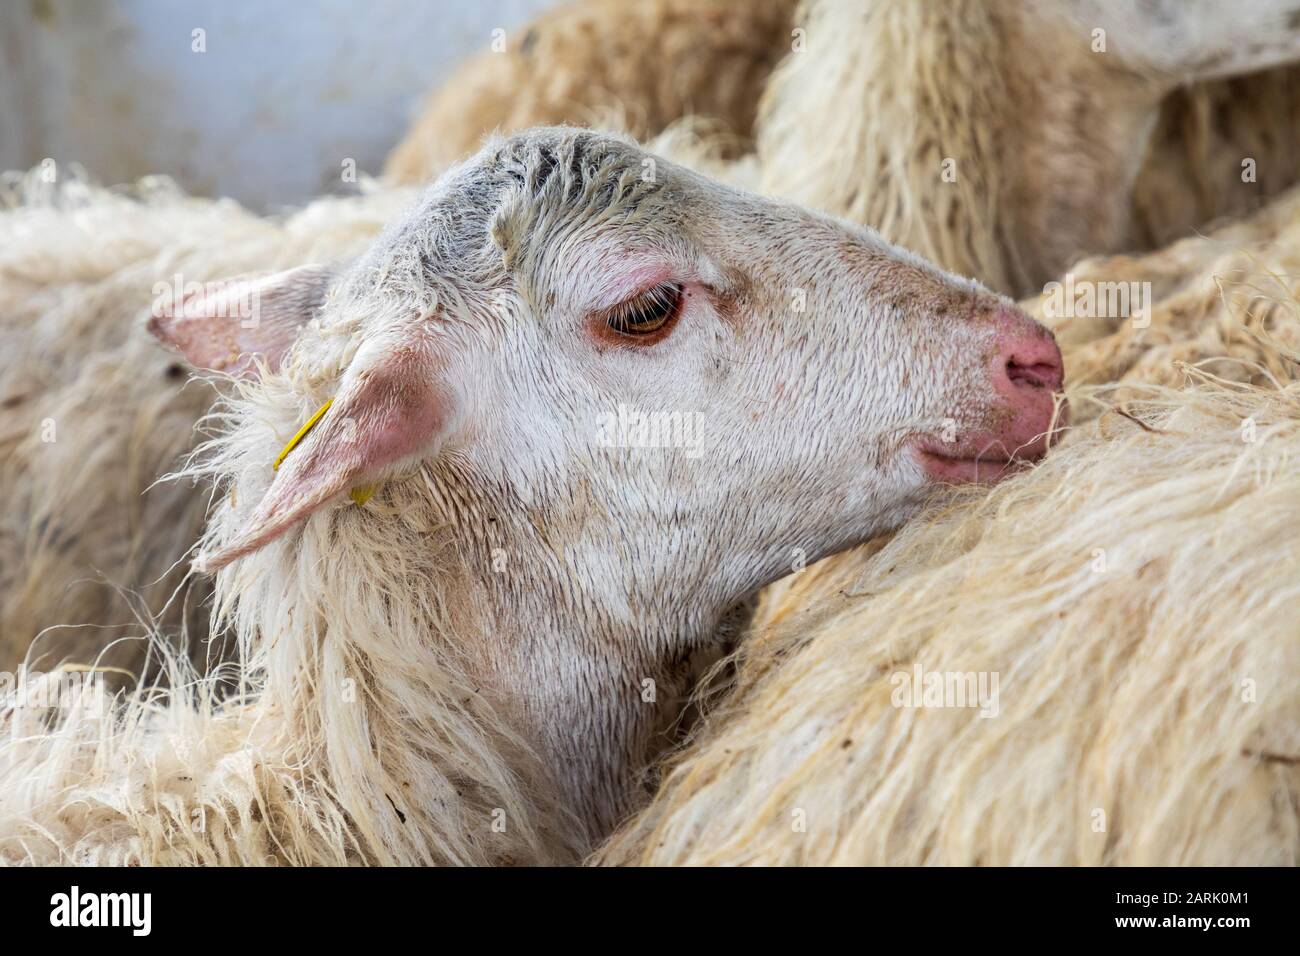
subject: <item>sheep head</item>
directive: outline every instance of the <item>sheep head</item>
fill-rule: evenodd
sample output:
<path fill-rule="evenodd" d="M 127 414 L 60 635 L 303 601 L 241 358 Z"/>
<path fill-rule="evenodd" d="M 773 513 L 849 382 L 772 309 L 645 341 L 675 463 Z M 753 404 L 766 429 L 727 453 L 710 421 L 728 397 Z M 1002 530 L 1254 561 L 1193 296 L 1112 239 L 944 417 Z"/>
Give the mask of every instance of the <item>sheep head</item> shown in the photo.
<path fill-rule="evenodd" d="M 605 753 L 596 769 L 574 770 L 573 800 L 589 809 L 593 786 L 604 795 L 588 816 L 609 824 L 619 806 L 611 768 L 628 769 L 644 739 L 644 723 L 598 693 L 601 677 L 653 674 L 705 641 L 727 608 L 774 578 L 896 525 L 914 511 L 936 482 L 996 479 L 1046 451 L 1061 374 L 1060 354 L 1047 331 L 978 284 L 946 274 L 865 229 L 728 188 L 651 156 L 625 140 L 586 131 L 550 128 L 496 142 L 437 182 L 360 260 L 341 266 L 324 300 L 280 290 L 275 302 L 300 301 L 300 337 L 262 384 L 301 409 L 300 383 L 326 382 L 334 403 L 272 476 L 273 447 L 258 466 L 265 493 L 223 518 L 221 542 L 199 564 L 213 570 L 260 549 L 346 502 L 349 489 L 421 477 L 486 599 L 494 636 L 515 627 L 538 636 L 491 661 L 496 683 L 514 696 L 555 764 L 581 766 L 592 747 Z M 169 334 L 166 321 L 158 329 L 200 366 L 230 356 L 221 334 Z M 504 581 L 489 568 L 491 541 L 503 543 L 524 577 Z M 279 321 L 266 352 L 274 353 L 285 323 Z M 194 307 L 197 322 L 221 321 Z M 255 328 L 241 342 L 256 352 Z"/>
<path fill-rule="evenodd" d="M 358 313 L 360 344 L 340 379 L 335 405 L 280 472 L 243 533 L 204 563 L 214 569 L 265 544 L 357 484 L 386 477 L 417 461 L 452 452 L 494 486 L 509 485 L 533 502 L 560 476 L 580 476 L 599 498 L 635 521 L 620 531 L 646 539 L 689 532 L 703 541 L 727 541 L 746 552 L 747 575 L 777 576 L 794 551 L 810 557 L 841 549 L 903 518 L 933 479 L 995 478 L 1045 448 L 1061 361 L 1048 333 L 977 284 L 949 276 L 864 230 L 717 185 L 612 137 L 564 130 L 525 134 L 494 146 L 449 175 L 361 261 L 338 270 L 335 310 Z M 287 328 L 298 329 L 322 309 L 322 268 L 313 267 L 253 281 L 269 317 L 232 337 L 229 312 L 190 301 L 186 315 L 154 322 L 154 330 L 201 366 L 250 370 L 249 353 L 283 356 Z M 745 590 L 760 582 L 733 575 L 726 588 Z M 217 306 L 248 288 L 224 289 Z"/>

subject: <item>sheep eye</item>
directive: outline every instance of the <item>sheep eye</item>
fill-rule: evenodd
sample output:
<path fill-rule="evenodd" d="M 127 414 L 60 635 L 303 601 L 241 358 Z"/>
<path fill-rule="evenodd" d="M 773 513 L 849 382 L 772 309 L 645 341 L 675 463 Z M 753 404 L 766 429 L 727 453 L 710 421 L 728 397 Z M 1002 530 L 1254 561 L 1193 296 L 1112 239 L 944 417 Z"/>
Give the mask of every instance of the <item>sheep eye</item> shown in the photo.
<path fill-rule="evenodd" d="M 680 284 L 663 284 L 655 287 L 613 308 L 606 316 L 606 323 L 611 330 L 620 334 L 633 337 L 650 335 L 663 329 L 675 316 L 679 309 L 683 292 Z"/>

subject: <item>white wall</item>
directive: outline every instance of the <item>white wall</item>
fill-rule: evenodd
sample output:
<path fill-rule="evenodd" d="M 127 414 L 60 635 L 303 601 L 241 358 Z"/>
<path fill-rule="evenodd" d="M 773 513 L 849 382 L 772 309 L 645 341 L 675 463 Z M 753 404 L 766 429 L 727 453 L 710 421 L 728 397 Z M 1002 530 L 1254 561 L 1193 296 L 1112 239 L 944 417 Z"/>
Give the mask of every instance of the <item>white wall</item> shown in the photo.
<path fill-rule="evenodd" d="M 552 0 L 89 0 L 0 0 L 0 169 L 28 168 L 47 158 L 81 163 L 95 179 L 108 183 L 130 181 L 150 173 L 170 174 L 192 193 L 232 196 L 260 210 L 296 204 L 324 191 L 339 191 L 342 160 L 354 158 L 360 171 L 376 173 L 427 90 L 467 54 L 487 48 L 494 28 L 515 28 Z M 205 30 L 206 53 L 192 52 L 192 30 Z"/>

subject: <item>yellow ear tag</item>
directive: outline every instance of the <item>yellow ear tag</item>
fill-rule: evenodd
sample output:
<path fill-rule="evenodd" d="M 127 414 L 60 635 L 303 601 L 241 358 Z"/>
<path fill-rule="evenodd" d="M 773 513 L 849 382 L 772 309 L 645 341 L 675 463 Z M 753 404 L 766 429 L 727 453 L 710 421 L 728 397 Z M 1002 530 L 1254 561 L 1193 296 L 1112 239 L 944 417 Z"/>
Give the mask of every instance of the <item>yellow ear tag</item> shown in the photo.
<path fill-rule="evenodd" d="M 333 398 L 323 404 L 295 434 L 284 447 L 273 464 L 273 470 L 277 471 L 283 461 L 289 454 L 306 436 L 315 426 L 333 404 Z"/>
<path fill-rule="evenodd" d="M 284 460 L 289 454 L 306 436 L 318 423 L 332 405 L 334 399 L 330 399 L 323 404 L 294 435 L 284 447 L 272 465 L 276 472 Z M 359 506 L 364 505 L 373 495 L 376 489 L 376 485 L 365 485 L 352 489 L 349 493 L 350 499 Z"/>
<path fill-rule="evenodd" d="M 376 485 L 365 485 L 353 489 L 349 492 L 349 496 L 352 501 L 359 506 L 364 505 L 372 496 L 376 489 Z"/>

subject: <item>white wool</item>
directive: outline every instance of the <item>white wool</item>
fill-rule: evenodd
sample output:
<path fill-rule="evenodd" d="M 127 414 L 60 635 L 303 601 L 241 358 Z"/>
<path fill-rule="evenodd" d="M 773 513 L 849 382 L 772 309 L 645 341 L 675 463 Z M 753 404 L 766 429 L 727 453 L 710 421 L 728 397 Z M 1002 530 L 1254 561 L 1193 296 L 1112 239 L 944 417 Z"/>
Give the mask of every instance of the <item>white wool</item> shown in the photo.
<path fill-rule="evenodd" d="M 146 667 L 147 646 L 139 638 L 155 626 L 173 633 L 184 627 L 196 662 L 207 658 L 206 583 L 185 583 L 185 558 L 202 528 L 206 497 L 187 483 L 159 483 L 196 443 L 195 427 L 216 396 L 206 382 L 194 381 L 182 358 L 161 348 L 144 329 L 159 290 L 309 262 L 331 262 L 356 255 L 415 192 L 387 189 L 352 197 L 324 198 L 284 218 L 254 216 L 233 202 L 188 198 L 164 178 L 149 179 L 130 189 L 104 190 L 61 168 L 57 182 L 45 183 L 40 170 L 8 180 L 0 190 L 0 439 L 0 482 L 8 491 L 0 526 L 0 670 L 11 670 L 31 651 L 31 660 L 46 670 L 65 659 L 88 665 L 118 638 L 102 662 L 136 671 Z"/>

